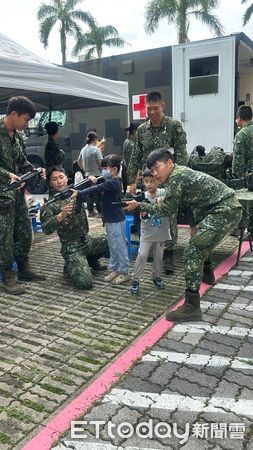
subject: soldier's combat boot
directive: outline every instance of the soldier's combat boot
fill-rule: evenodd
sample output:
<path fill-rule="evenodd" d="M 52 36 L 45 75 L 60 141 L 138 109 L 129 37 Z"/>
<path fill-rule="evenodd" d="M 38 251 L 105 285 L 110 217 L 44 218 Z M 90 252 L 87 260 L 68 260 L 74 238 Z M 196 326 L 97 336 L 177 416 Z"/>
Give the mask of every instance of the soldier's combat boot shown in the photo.
<path fill-rule="evenodd" d="M 16 260 L 17 264 L 18 272 L 18 280 L 25 281 L 43 281 L 47 278 L 43 275 L 37 274 L 32 271 L 31 270 L 29 264 L 29 258 L 27 257 L 25 258 Z"/>
<path fill-rule="evenodd" d="M 194 292 L 186 289 L 185 294 L 185 303 L 180 307 L 176 310 L 172 311 L 168 311 L 165 316 L 167 320 L 174 321 L 172 322 L 189 321 L 197 321 L 202 319 L 202 315 L 200 307 L 200 296 L 198 292 Z"/>
<path fill-rule="evenodd" d="M 215 285 L 216 283 L 213 269 L 212 262 L 210 261 L 205 261 L 204 264 L 203 270 L 203 274 L 202 281 L 207 284 L 210 285 Z"/>
<path fill-rule="evenodd" d="M 170 251 L 166 253 L 164 257 L 164 270 L 166 274 L 169 274 L 174 273 L 175 269 L 174 264 L 174 251 Z"/>
<path fill-rule="evenodd" d="M 5 269 L 3 273 L 3 286 L 6 292 L 7 292 L 10 294 L 17 295 L 24 294 L 25 292 L 25 290 L 22 285 L 18 284 L 16 279 L 16 275 L 13 271 L 12 268 L 7 268 L 9 269 Z"/>

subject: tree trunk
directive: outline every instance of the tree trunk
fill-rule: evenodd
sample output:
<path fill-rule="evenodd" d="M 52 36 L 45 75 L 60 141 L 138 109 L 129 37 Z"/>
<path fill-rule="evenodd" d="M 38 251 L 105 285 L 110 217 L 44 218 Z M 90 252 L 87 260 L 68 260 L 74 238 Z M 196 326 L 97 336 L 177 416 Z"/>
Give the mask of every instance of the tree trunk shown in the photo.
<path fill-rule="evenodd" d="M 60 30 L 61 42 L 61 47 L 62 61 L 62 65 L 64 65 L 66 61 L 66 36 L 65 27 L 63 23 Z"/>
<path fill-rule="evenodd" d="M 179 34 L 178 39 L 178 43 L 180 44 L 190 42 L 188 36 L 187 32 L 180 31 Z"/>

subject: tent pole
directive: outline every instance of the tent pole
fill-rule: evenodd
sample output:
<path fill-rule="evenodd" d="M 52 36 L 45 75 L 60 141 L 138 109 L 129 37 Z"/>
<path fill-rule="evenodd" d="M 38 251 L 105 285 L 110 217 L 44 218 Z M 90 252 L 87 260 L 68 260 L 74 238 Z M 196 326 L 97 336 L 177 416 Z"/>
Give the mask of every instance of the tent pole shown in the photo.
<path fill-rule="evenodd" d="M 51 98 L 50 93 L 48 94 L 49 98 L 49 122 L 51 122 L 52 115 L 52 111 L 53 107 L 52 109 Z"/>

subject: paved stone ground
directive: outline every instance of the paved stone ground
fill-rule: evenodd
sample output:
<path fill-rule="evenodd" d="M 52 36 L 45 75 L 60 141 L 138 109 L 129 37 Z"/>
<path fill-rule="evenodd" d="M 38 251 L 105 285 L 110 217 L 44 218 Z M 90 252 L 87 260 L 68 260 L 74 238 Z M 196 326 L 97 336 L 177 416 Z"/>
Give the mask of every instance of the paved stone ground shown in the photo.
<path fill-rule="evenodd" d="M 202 297 L 203 322 L 175 325 L 142 359 L 138 364 L 115 385 L 109 393 L 80 420 L 88 423 L 79 424 L 75 439 L 69 433 L 58 445 L 54 446 L 54 450 L 71 450 L 156 449 L 181 449 L 185 450 L 216 449 L 253 449 L 253 333 L 252 329 L 253 319 L 253 258 L 248 254 L 242 261 L 238 270 L 232 270 L 213 288 Z M 97 438 L 95 434 L 95 425 L 89 421 L 105 421 L 99 426 Z M 79 435 L 87 434 L 85 439 Z M 113 425 L 108 430 L 108 423 Z M 141 427 L 142 422 L 147 423 Z M 128 423 L 123 427 L 124 422 Z"/>
<path fill-rule="evenodd" d="M 59 242 L 56 236 L 46 237 L 37 234 L 31 253 L 31 260 L 34 268 L 46 274 L 47 282 L 26 284 L 26 294 L 18 297 L 6 294 L 0 287 L 1 321 L 0 344 L 0 397 L 0 450 L 21 449 L 23 443 L 83 389 L 99 371 L 148 328 L 163 313 L 166 308 L 176 302 L 184 293 L 184 285 L 182 265 L 182 253 L 188 239 L 188 229 L 180 229 L 177 255 L 176 274 L 172 277 L 165 277 L 167 288 L 157 296 L 157 292 L 150 280 L 151 264 L 148 262 L 141 294 L 137 301 L 129 292 L 129 286 L 113 287 L 103 282 L 104 273 L 94 274 L 94 288 L 89 291 L 80 291 L 74 288 L 63 279 L 63 262 L 59 250 Z M 231 253 L 237 244 L 237 240 L 230 237 L 220 245 L 215 253 L 215 263 L 222 260 Z M 195 348 L 189 342 L 189 332 L 179 333 L 174 333 L 174 338 L 162 341 L 159 348 L 163 348 L 163 343 L 170 342 L 182 346 L 182 351 Z M 217 387 L 220 381 L 217 374 L 206 374 L 206 378 L 202 395 L 206 395 Z M 203 340 L 198 353 L 207 353 L 213 345 L 213 334 L 209 331 L 206 338 L 199 334 Z M 131 379 L 135 380 L 139 389 L 148 392 L 149 383 L 143 379 L 131 375 Z M 229 346 L 237 348 L 238 338 L 234 338 L 231 344 L 220 343 L 219 347 L 233 353 Z M 239 391 L 246 399 L 250 385 L 248 375 L 242 375 L 248 379 Z M 114 405 L 104 406 L 109 414 L 115 417 L 115 411 L 122 408 Z M 162 393 L 165 389 L 154 379 L 153 393 Z M 227 324 L 238 318 L 227 311 L 223 319 Z M 217 311 L 210 308 L 211 323 L 219 322 Z M 232 370 L 230 382 L 240 379 L 244 382 L 240 374 Z M 156 377 L 155 370 L 168 372 L 155 361 L 152 376 Z M 197 389 L 201 383 L 200 379 L 194 385 L 194 395 L 200 395 Z M 131 383 L 127 381 L 119 389 L 130 389 Z M 194 369 L 195 378 L 206 369 Z M 136 411 L 131 413 L 137 420 L 141 417 L 141 413 Z M 91 220 L 91 229 L 99 226 L 96 220 Z M 250 344 L 249 340 L 242 349 L 243 356 Z M 170 364 L 167 379 L 174 376 Z M 244 316 L 244 328 L 249 326 L 248 319 Z M 179 378 L 189 377 L 187 373 L 180 372 Z M 229 294 L 224 294 L 224 300 L 228 301 Z M 173 367 L 178 368 L 178 364 L 173 363 Z"/>

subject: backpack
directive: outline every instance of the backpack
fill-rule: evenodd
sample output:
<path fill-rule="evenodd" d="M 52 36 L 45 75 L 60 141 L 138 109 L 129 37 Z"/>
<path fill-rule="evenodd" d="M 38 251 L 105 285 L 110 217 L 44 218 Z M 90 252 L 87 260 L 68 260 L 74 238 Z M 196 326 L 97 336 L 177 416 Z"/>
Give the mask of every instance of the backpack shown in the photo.
<path fill-rule="evenodd" d="M 224 162 L 226 157 L 224 150 L 221 147 L 213 146 L 209 153 L 202 156 L 200 156 L 198 152 L 196 146 L 190 156 L 188 166 L 194 170 L 200 171 L 208 174 L 220 180 L 226 180 L 226 174 Z"/>

